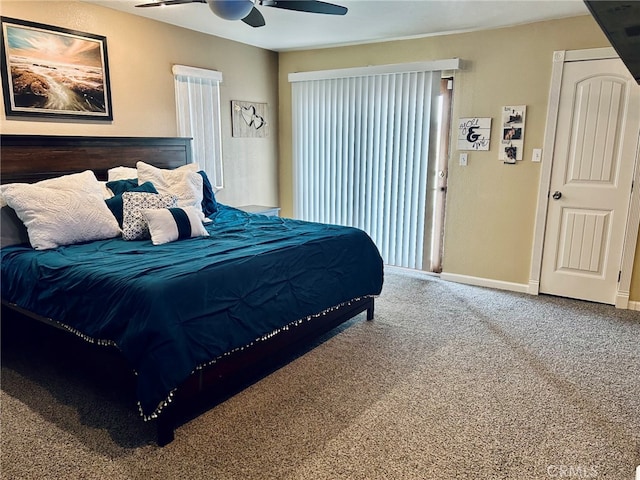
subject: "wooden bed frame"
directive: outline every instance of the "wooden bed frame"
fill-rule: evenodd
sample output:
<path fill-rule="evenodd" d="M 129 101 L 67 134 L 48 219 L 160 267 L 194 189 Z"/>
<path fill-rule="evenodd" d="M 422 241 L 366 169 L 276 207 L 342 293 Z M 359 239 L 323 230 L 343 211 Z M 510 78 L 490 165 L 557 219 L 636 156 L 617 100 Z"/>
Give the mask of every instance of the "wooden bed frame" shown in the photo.
<path fill-rule="evenodd" d="M 143 137 L 96 137 L 74 136 L 0 135 L 0 183 L 32 182 L 89 169 L 94 171 L 99 180 L 106 180 L 108 169 L 117 166 L 136 167 L 136 162 L 141 161 L 163 168 L 176 168 L 191 161 L 191 138 Z M 159 446 L 163 446 L 174 440 L 174 431 L 181 417 L 183 407 L 206 391 L 215 390 L 233 377 L 249 372 L 277 353 L 316 338 L 366 310 L 367 321 L 373 319 L 374 309 L 374 299 L 369 297 L 355 300 L 302 323 L 294 328 L 286 329 L 266 340 L 224 356 L 215 363 L 195 372 L 176 390 L 170 404 L 161 411 L 156 420 Z M 47 319 L 2 300 L 3 307 L 59 328 L 66 319 Z"/>

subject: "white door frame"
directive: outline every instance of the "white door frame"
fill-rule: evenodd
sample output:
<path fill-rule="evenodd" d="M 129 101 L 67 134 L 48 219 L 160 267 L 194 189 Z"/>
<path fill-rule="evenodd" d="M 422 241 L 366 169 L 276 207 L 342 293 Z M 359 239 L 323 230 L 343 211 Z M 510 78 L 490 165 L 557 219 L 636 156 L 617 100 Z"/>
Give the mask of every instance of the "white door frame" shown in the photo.
<path fill-rule="evenodd" d="M 543 145 L 543 152 L 534 231 L 534 237 L 528 293 L 535 295 L 539 294 L 539 286 L 541 274 L 543 249 L 553 160 L 553 154 L 555 146 L 555 135 L 559 110 L 560 93 L 564 64 L 567 62 L 602 59 L 619 58 L 613 47 L 592 49 L 554 52 L 549 101 Z M 638 151 L 640 147 L 640 136 L 636 149 L 633 183 L 635 187 L 632 192 L 626 226 L 621 264 L 620 268 L 621 273 L 617 288 L 615 303 L 616 308 L 628 308 L 632 272 L 636 246 L 640 224 L 640 163 Z"/>

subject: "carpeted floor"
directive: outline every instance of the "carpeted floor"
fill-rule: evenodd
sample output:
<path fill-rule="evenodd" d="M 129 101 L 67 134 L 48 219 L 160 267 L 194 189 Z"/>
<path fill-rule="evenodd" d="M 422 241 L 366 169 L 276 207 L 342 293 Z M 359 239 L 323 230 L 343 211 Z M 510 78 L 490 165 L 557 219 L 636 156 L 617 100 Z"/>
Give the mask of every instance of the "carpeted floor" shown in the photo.
<path fill-rule="evenodd" d="M 536 297 L 445 282 L 435 277 L 392 271 L 387 271 L 383 293 L 377 301 L 375 321 L 367 322 L 362 314 L 337 333 L 325 336 L 317 347 L 177 429 L 175 442 L 162 449 L 155 446 L 155 428 L 136 417 L 129 378 L 122 379 L 118 357 L 90 355 L 91 347 L 68 349 L 57 332 L 20 330 L 3 333 L 1 392 L 1 463 L 3 479 L 156 479 L 277 480 L 514 479 L 586 478 L 633 480 L 636 466 L 640 464 L 640 312 L 617 310 L 613 307 L 544 296 Z"/>

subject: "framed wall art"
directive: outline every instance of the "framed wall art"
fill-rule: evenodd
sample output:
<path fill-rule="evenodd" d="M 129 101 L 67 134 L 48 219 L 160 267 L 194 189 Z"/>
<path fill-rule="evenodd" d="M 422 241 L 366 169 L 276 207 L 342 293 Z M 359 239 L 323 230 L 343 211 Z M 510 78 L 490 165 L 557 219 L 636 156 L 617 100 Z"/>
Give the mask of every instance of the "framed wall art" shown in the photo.
<path fill-rule="evenodd" d="M 514 164 L 523 158 L 523 149 L 525 128 L 526 108 L 525 104 L 518 106 L 504 106 L 502 110 L 501 137 L 501 145 L 499 153 L 499 159 L 507 164 Z"/>
<path fill-rule="evenodd" d="M 109 76 L 106 37 L 72 30 L 0 16 L 1 28 L 1 64 L 5 111 L 7 116 L 24 116 L 90 120 L 113 120 Z"/>
<path fill-rule="evenodd" d="M 485 151 L 489 150 L 491 133 L 491 118 L 467 117 L 459 118 L 457 144 L 458 150 L 472 150 Z"/>
<path fill-rule="evenodd" d="M 266 103 L 261 103 L 233 100 L 232 103 L 232 137 L 249 137 L 260 138 L 268 136 L 267 105 Z"/>

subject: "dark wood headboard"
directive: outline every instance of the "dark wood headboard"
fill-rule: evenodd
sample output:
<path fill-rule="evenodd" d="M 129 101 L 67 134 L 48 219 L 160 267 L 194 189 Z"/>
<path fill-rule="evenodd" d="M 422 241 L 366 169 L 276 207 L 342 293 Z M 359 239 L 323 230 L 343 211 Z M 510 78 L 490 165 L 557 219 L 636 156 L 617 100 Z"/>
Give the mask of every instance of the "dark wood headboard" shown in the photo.
<path fill-rule="evenodd" d="M 0 138 L 0 183 L 24 182 L 29 183 L 62 175 L 89 170 L 93 170 L 99 180 L 106 180 L 107 170 L 112 167 L 121 166 L 135 167 L 138 160 L 162 168 L 172 169 L 191 162 L 192 154 L 191 139 L 179 137 L 101 137 L 79 136 L 23 135 L 2 134 Z"/>

